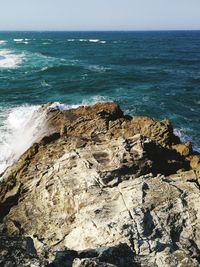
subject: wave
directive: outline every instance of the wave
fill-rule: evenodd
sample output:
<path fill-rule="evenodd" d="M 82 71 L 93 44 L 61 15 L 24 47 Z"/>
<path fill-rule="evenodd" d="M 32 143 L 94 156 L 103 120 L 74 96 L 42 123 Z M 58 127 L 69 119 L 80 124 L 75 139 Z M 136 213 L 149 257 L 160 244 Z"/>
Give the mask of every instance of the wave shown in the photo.
<path fill-rule="evenodd" d="M 96 42 L 94 43 L 101 41 L 98 39 L 89 39 L 89 42 Z"/>
<path fill-rule="evenodd" d="M 13 39 L 13 41 L 18 42 L 30 41 L 32 39 L 25 38 L 21 38 L 23 39 Z"/>
<path fill-rule="evenodd" d="M 5 50 L 0 50 L 0 68 L 16 68 L 20 63 L 21 65 L 24 55 L 25 54 L 13 54 L 12 51 L 8 50 L 7 50 L 3 49 Z"/>
<path fill-rule="evenodd" d="M 34 112 L 39 109 L 39 106 L 22 106 L 3 111 L 8 114 L 6 119 L 5 119 L 3 124 L 0 129 L 0 173 L 4 171 L 6 167 L 12 164 L 22 153 L 26 151 L 26 150 L 34 141 L 37 135 L 37 131 L 41 118 L 35 118 L 33 123 L 31 122 Z"/>
<path fill-rule="evenodd" d="M 56 74 L 57 73 L 61 74 L 62 72 L 64 73 L 68 72 L 81 71 L 85 70 L 98 73 L 103 73 L 109 70 L 111 70 L 111 68 L 99 65 L 89 65 L 85 63 L 79 61 L 73 62 L 75 61 L 67 61 L 65 62 L 56 62 L 53 64 L 48 63 L 50 64 L 48 66 L 42 67 L 39 71 L 39 72 Z M 85 73 L 84 75 L 86 75 Z"/>
<path fill-rule="evenodd" d="M 98 65 L 90 65 L 85 68 L 89 69 L 91 71 L 102 73 L 107 71 L 108 70 L 112 69 L 111 68 Z"/>
<path fill-rule="evenodd" d="M 24 73 L 29 73 L 29 74 L 38 72 L 42 72 L 50 70 L 53 68 L 56 68 L 61 66 L 65 66 L 67 63 L 67 61 L 62 58 L 58 58 L 43 54 L 44 53 L 36 53 L 25 51 L 24 50 L 22 60 L 23 58 L 23 65 L 20 66 L 23 71 L 24 69 Z"/>
<path fill-rule="evenodd" d="M 17 42 L 21 42 L 25 39 L 13 39 L 13 41 Z"/>
<path fill-rule="evenodd" d="M 29 44 L 29 41 L 32 39 L 25 38 L 23 39 L 13 39 L 13 41 L 19 44 Z"/>
<path fill-rule="evenodd" d="M 99 95 L 95 95 L 95 96 L 88 97 L 87 99 L 84 99 L 81 103 L 82 106 L 90 106 L 100 102 L 102 103 L 103 102 L 111 102 L 114 100 L 111 97 Z"/>
<path fill-rule="evenodd" d="M 33 105 L 31 106 L 25 105 L 7 109 L 0 109 L 0 119 L 4 122 L 0 124 L 0 173 L 2 173 L 6 168 L 14 163 L 33 143 L 37 141 L 41 138 L 45 131 L 45 124 L 46 112 L 50 109 L 57 110 L 61 110 L 61 111 L 79 107 L 80 106 L 92 105 L 98 102 L 105 102 L 109 100 L 105 97 L 99 96 L 94 96 L 75 105 L 69 105 L 58 102 L 54 102 L 45 109 L 40 105 Z"/>
<path fill-rule="evenodd" d="M 8 41 L 3 40 L 0 40 L 0 45 L 4 44 Z"/>
<path fill-rule="evenodd" d="M 68 42 L 87 42 L 96 43 L 100 43 L 105 44 L 106 42 L 107 41 L 96 39 L 67 39 Z"/>
<path fill-rule="evenodd" d="M 196 145 L 195 139 L 193 135 L 194 133 L 191 128 L 185 128 L 187 127 L 183 128 L 184 127 L 180 128 L 174 128 L 174 134 L 176 135 L 180 138 L 181 142 L 185 143 L 191 141 L 192 141 L 193 146 L 193 150 L 199 152 L 200 152 L 200 147 Z"/>
<path fill-rule="evenodd" d="M 55 62 L 55 65 L 51 65 L 46 67 L 42 67 L 44 68 L 40 69 L 40 72 L 56 75 L 55 74 L 67 73 L 71 72 L 74 73 L 74 71 L 82 71 L 83 67 L 78 65 L 68 64 L 58 64 L 60 63 L 56 64 Z"/>

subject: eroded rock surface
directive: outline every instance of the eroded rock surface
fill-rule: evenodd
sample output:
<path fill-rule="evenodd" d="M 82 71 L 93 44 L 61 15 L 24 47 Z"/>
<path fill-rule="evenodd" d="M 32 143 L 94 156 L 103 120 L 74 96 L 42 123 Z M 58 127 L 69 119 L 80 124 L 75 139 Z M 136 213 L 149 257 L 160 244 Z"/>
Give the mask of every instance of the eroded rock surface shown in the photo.
<path fill-rule="evenodd" d="M 32 238 L 39 257 L 48 261 L 51 267 L 64 266 L 166 266 L 200 266 L 200 198 L 199 153 L 193 153 L 191 143 L 181 144 L 179 138 L 174 135 L 173 129 L 168 120 L 157 122 L 147 117 L 135 117 L 125 116 L 118 106 L 113 103 L 100 103 L 90 107 L 80 107 L 76 109 L 62 111 L 52 108 L 48 105 L 43 105 L 42 110 L 46 110 L 46 116 L 43 134 L 40 139 L 27 150 L 14 165 L 8 168 L 1 177 L 0 190 L 0 234 L 6 236 L 28 236 Z"/>
<path fill-rule="evenodd" d="M 5 267 L 10 267 L 17 266 L 24 267 L 28 266 L 35 267 L 43 267 L 48 263 L 46 263 L 38 258 L 37 255 L 32 239 L 29 236 L 28 238 L 22 237 L 16 237 L 0 236 L 0 266 Z"/>

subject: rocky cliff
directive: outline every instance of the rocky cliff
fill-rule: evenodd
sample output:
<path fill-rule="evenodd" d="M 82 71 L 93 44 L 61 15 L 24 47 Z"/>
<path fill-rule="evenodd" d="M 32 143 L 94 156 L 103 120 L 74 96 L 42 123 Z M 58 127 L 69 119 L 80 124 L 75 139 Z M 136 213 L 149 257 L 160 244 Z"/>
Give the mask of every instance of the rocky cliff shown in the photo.
<path fill-rule="evenodd" d="M 44 124 L 37 141 L 18 160 L 1 175 L 0 190 L 0 233 L 1 237 L 0 246 L 0 266 L 49 266 L 53 267 L 110 266 L 130 266 L 181 267 L 200 266 L 200 154 L 192 152 L 192 143 L 181 144 L 180 139 L 174 135 L 172 126 L 167 119 L 159 122 L 147 117 L 133 117 L 124 115 L 119 106 L 113 103 L 100 103 L 92 106 L 60 111 L 49 104 L 42 106 L 38 112 L 46 112 Z M 31 249 L 27 250 L 27 242 L 32 242 Z"/>

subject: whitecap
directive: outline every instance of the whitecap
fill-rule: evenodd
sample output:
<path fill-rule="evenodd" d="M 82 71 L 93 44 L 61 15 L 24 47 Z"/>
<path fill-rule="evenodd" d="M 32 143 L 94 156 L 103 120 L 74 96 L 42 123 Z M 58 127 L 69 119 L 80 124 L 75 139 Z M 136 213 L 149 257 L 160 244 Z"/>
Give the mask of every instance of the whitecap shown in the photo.
<path fill-rule="evenodd" d="M 27 41 L 31 40 L 26 38 L 24 39 L 12 39 L 17 43 L 24 44 L 28 44 L 29 42 Z"/>
<path fill-rule="evenodd" d="M 44 81 L 41 82 L 41 85 L 44 87 L 51 87 L 51 85 L 44 80 Z"/>
<path fill-rule="evenodd" d="M 110 69 L 110 68 L 98 65 L 89 65 L 87 68 L 92 71 L 98 72 L 102 73 L 105 72 Z"/>
<path fill-rule="evenodd" d="M 25 40 L 23 39 L 13 39 L 13 41 L 17 42 L 21 42 Z"/>
<path fill-rule="evenodd" d="M 3 40 L 0 40 L 0 45 L 4 44 L 8 41 Z"/>
<path fill-rule="evenodd" d="M 67 39 L 68 42 L 88 42 L 99 43 L 97 42 L 102 43 L 106 43 L 106 41 L 102 41 L 98 39 L 86 39 L 80 38 L 82 39 Z"/>
<path fill-rule="evenodd" d="M 18 66 L 22 62 L 23 58 L 24 55 L 22 54 L 13 54 L 12 51 L 8 50 L 0 50 L 0 58 L 1 56 L 0 64 L 0 68 L 14 68 Z"/>
<path fill-rule="evenodd" d="M 87 42 L 89 40 L 87 39 L 79 39 L 80 42 Z"/>
<path fill-rule="evenodd" d="M 50 67 L 45 66 L 47 67 L 43 67 L 40 71 L 44 71 L 48 69 Z"/>
<path fill-rule="evenodd" d="M 96 42 L 94 43 L 101 41 L 98 39 L 89 39 L 89 42 Z"/>

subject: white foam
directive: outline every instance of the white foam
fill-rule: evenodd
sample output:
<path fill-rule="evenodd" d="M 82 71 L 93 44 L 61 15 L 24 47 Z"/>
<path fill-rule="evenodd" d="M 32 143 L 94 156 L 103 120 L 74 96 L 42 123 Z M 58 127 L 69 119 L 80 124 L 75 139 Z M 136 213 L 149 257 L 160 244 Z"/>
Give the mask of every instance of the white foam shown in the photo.
<path fill-rule="evenodd" d="M 81 102 L 77 104 L 71 105 L 64 104 L 59 102 L 55 102 L 51 104 L 48 108 L 49 109 L 54 109 L 64 111 L 62 110 L 67 110 L 80 107 L 81 106 L 91 106 L 97 103 L 102 102 L 112 102 L 112 99 L 106 96 L 96 95 L 97 96 L 92 96 L 86 99 L 85 99 Z"/>
<path fill-rule="evenodd" d="M 24 39 L 13 39 L 13 41 L 18 42 L 23 42 Z"/>
<path fill-rule="evenodd" d="M 38 135 L 42 126 L 45 114 L 43 113 L 36 116 L 35 111 L 37 111 L 40 106 L 22 106 L 18 107 L 7 110 L 7 117 L 4 121 L 3 125 L 0 128 L 0 173 L 4 171 L 7 166 L 11 165 L 14 161 L 18 159 L 21 154 L 25 152 L 38 137 Z"/>
<path fill-rule="evenodd" d="M 83 42 L 87 42 L 89 40 L 87 39 L 80 39 L 77 41 Z"/>
<path fill-rule="evenodd" d="M 183 128 L 174 128 L 174 134 L 180 138 L 181 142 L 185 143 L 189 141 L 192 141 L 193 146 L 193 150 L 196 151 L 200 152 L 200 147 L 196 145 L 196 144 L 195 140 L 193 136 L 193 132 L 191 128 L 186 128 L 187 127 Z"/>
<path fill-rule="evenodd" d="M 26 38 L 24 39 L 13 39 L 13 41 L 17 42 L 15 43 L 25 44 L 29 44 L 28 40 L 29 42 L 31 39 Z"/>
<path fill-rule="evenodd" d="M 0 68 L 14 68 L 18 66 L 22 62 L 23 58 L 24 55 L 22 54 L 13 54 L 12 51 L 4 49 L 2 50 L 0 50 L 0 58 L 1 56 L 0 64 Z"/>
<path fill-rule="evenodd" d="M 31 106 L 26 105 L 5 110 L 0 110 L 0 121 L 4 121 L 0 126 L 0 173 L 2 173 L 7 167 L 11 165 L 36 141 L 38 141 L 45 130 L 44 127 L 44 123 L 46 115 L 46 111 L 49 109 L 55 109 L 64 110 L 77 107 L 80 105 L 67 105 L 56 102 L 51 105 L 45 110 L 38 111 L 41 106 L 37 105 Z"/>
<path fill-rule="evenodd" d="M 0 40 L 0 45 L 4 44 L 8 41 L 3 40 Z"/>
<path fill-rule="evenodd" d="M 76 41 L 76 39 L 67 39 L 68 42 L 72 42 Z"/>
<path fill-rule="evenodd" d="M 77 41 L 82 42 L 88 42 L 99 43 L 97 42 L 102 43 L 106 43 L 106 41 L 102 41 L 98 39 L 67 39 L 68 42 L 79 42 Z"/>
<path fill-rule="evenodd" d="M 8 109 L 0 110 L 0 122 L 3 121 L 0 125 L 0 173 L 2 173 L 7 167 L 11 165 L 36 141 L 41 138 L 42 134 L 45 130 L 44 127 L 44 123 L 46 116 L 46 111 L 52 109 L 61 110 L 61 111 L 79 107 L 80 106 L 87 106 L 92 105 L 98 102 L 105 102 L 109 100 L 107 97 L 101 96 L 94 96 L 76 105 L 68 105 L 57 102 L 52 103 L 47 109 L 39 111 L 40 105 L 30 106 L 22 106 Z"/>
<path fill-rule="evenodd" d="M 73 105 L 67 105 L 59 102 L 55 102 L 51 104 L 48 108 L 49 109 L 54 109 L 59 110 L 61 111 L 70 109 L 79 107 L 80 105 L 81 104 Z"/>
<path fill-rule="evenodd" d="M 110 102 L 114 101 L 110 98 L 106 96 L 96 95 L 94 96 L 92 96 L 88 98 L 83 100 L 81 104 L 81 105 L 86 106 L 90 106 L 100 102 Z"/>
<path fill-rule="evenodd" d="M 101 41 L 98 39 L 89 39 L 89 42 L 96 42 L 94 43 Z"/>
<path fill-rule="evenodd" d="M 44 67 L 39 71 L 44 71 L 48 69 L 48 67 Z"/>
<path fill-rule="evenodd" d="M 185 133 L 192 131 L 188 128 L 174 128 L 174 134 L 180 138 L 182 143 L 183 141 L 184 143 L 190 141 L 188 135 Z"/>
<path fill-rule="evenodd" d="M 110 70 L 110 68 L 98 65 L 90 65 L 86 67 L 89 69 L 89 70 L 101 73 L 106 72 L 108 70 Z"/>

